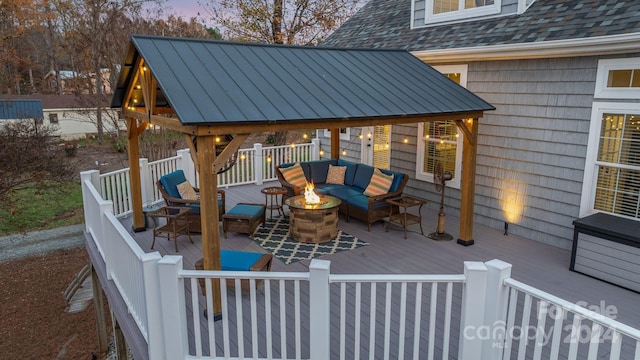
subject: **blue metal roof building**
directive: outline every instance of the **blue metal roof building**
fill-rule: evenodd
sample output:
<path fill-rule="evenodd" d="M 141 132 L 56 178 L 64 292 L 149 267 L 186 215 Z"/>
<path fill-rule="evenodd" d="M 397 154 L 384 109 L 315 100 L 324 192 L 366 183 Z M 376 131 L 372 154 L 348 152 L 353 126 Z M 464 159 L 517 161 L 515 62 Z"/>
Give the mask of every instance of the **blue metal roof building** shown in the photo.
<path fill-rule="evenodd" d="M 44 119 L 43 108 L 41 100 L 26 100 L 4 99 L 0 99 L 0 120 L 9 120 L 32 119 Z"/>

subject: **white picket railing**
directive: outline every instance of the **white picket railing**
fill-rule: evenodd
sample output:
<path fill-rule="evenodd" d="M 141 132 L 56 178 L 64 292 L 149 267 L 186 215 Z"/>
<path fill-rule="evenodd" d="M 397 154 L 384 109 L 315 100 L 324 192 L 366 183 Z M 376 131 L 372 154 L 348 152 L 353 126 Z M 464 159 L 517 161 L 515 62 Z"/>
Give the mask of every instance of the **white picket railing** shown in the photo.
<path fill-rule="evenodd" d="M 621 348 L 624 344 L 636 349 L 634 359 L 640 359 L 640 331 L 614 320 L 616 313 L 615 308 L 606 304 L 595 304 L 591 310 L 546 293 L 510 278 L 504 281 L 509 289 L 509 297 L 508 310 L 505 324 L 504 341 L 500 346 L 505 350 L 502 359 L 521 358 L 525 353 L 533 354 L 533 359 L 601 359 L 606 357 L 610 359 L 621 359 Z"/>
<path fill-rule="evenodd" d="M 277 180 L 276 169 L 280 164 L 295 161 L 302 161 L 317 160 L 319 156 L 319 142 L 315 139 L 310 143 L 268 147 L 264 147 L 260 144 L 254 144 L 253 148 L 239 150 L 236 164 L 228 171 L 217 175 L 218 187 L 227 187 L 254 183 L 260 185 L 265 181 Z M 157 180 L 164 175 L 179 169 L 183 170 L 187 179 L 197 188 L 199 184 L 199 179 L 188 149 L 178 150 L 177 156 L 150 162 L 146 159 L 140 159 L 140 169 L 143 207 L 164 201 L 156 185 Z M 100 182 L 99 189 L 103 199 L 111 201 L 113 205 L 113 212 L 116 217 L 126 216 L 132 213 L 130 169 L 126 168 L 100 175 Z"/>
<path fill-rule="evenodd" d="M 130 314 L 147 343 L 149 359 L 238 358 L 302 359 L 325 360 L 338 353 L 340 359 L 358 358 L 368 353 L 369 358 L 404 358 L 405 353 L 430 359 L 454 357 L 463 360 L 544 358 L 593 359 L 599 358 L 622 359 L 622 352 L 640 357 L 640 331 L 599 314 L 511 279 L 511 265 L 498 260 L 486 262 L 465 262 L 463 275 L 389 275 L 383 274 L 331 275 L 328 261 L 312 260 L 308 272 L 233 272 L 184 270 L 181 256 L 160 256 L 157 252 L 145 253 L 116 218 L 111 201 L 104 200 L 99 192 L 100 176 L 96 170 L 81 173 L 86 228 L 105 262 L 107 281 L 113 281 Z M 213 309 L 211 282 L 206 280 L 206 297 L 201 297 L 198 279 L 234 279 L 235 289 L 227 288 L 226 281 L 221 281 L 222 321 L 214 323 L 212 315 L 202 325 L 200 315 L 204 309 Z M 251 282 L 248 294 L 241 292 L 241 278 Z M 456 354 L 450 352 L 454 335 L 459 339 Z M 332 342 L 330 332 L 340 331 L 339 343 Z M 264 282 L 259 293 L 254 289 L 257 280 Z M 155 175 L 171 170 L 171 166 L 155 171 Z M 453 297 L 462 299 L 459 305 L 454 304 Z M 191 289 L 191 297 L 185 298 L 186 289 Z M 553 321 L 546 320 L 553 311 Z M 246 303 L 242 301 L 247 295 L 250 301 Z M 391 349 L 390 342 L 398 345 Z"/>

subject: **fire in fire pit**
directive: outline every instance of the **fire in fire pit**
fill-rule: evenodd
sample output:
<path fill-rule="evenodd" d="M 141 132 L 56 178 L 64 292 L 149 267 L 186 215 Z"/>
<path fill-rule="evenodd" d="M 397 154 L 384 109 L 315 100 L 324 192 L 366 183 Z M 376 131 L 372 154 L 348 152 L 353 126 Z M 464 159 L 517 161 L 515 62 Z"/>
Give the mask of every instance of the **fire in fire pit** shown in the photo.
<path fill-rule="evenodd" d="M 322 201 L 319 195 L 315 193 L 314 189 L 314 185 L 312 181 L 311 183 L 306 183 L 304 193 L 304 200 L 306 204 L 311 205 L 317 205 L 322 203 Z"/>

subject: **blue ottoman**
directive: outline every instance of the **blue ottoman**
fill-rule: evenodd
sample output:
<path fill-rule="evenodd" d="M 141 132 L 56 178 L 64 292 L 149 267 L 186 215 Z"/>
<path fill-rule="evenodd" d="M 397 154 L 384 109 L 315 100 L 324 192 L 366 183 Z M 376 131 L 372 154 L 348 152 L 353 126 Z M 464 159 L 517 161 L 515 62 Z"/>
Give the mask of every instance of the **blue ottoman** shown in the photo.
<path fill-rule="evenodd" d="M 221 270 L 226 271 L 262 271 L 269 272 L 271 267 L 273 256 L 269 254 L 242 251 L 228 250 L 220 250 Z M 241 289 L 248 292 L 250 284 L 249 280 L 245 279 L 241 281 Z M 196 270 L 203 270 L 203 259 L 199 259 L 195 264 Z M 206 293 L 204 279 L 200 278 L 199 281 L 202 293 L 204 296 Z M 235 279 L 228 279 L 226 282 L 229 288 L 235 288 Z M 257 280 L 255 285 L 260 285 L 261 280 Z"/>
<path fill-rule="evenodd" d="M 224 238 L 227 238 L 227 232 L 236 232 L 249 234 L 250 238 L 253 239 L 253 234 L 257 227 L 265 222 L 265 204 L 260 204 L 240 203 L 236 205 L 222 216 Z"/>

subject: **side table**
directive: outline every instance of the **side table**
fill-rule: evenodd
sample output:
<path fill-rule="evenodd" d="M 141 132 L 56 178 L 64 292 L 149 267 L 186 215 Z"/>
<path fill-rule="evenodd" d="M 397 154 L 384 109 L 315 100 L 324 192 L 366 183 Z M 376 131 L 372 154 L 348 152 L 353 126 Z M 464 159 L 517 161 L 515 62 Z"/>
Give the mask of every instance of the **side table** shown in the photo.
<path fill-rule="evenodd" d="M 412 224 L 418 223 L 420 226 L 421 234 L 424 235 L 421 220 L 421 210 L 426 201 L 408 196 L 402 196 L 397 198 L 387 199 L 386 202 L 391 205 L 386 230 L 387 232 L 391 224 L 396 224 L 402 226 L 404 231 L 404 239 L 407 239 L 407 227 Z M 408 208 L 418 206 L 418 215 L 414 214 L 408 213 Z M 394 205 L 399 208 L 399 212 L 395 214 L 393 212 Z"/>
<path fill-rule="evenodd" d="M 177 207 L 165 206 L 155 211 L 149 212 L 148 215 L 154 221 L 153 234 L 153 241 L 151 247 L 153 249 L 156 241 L 156 237 L 163 237 L 169 240 L 174 239 L 175 251 L 179 253 L 177 242 L 177 237 L 183 234 L 187 236 L 192 244 L 194 244 L 189 231 L 189 221 L 187 215 L 191 210 L 189 207 Z M 158 224 L 163 217 L 166 221 L 164 225 Z"/>
<path fill-rule="evenodd" d="M 265 201 L 266 209 L 269 210 L 269 218 L 272 218 L 272 214 L 273 210 L 277 210 L 277 213 L 284 216 L 283 204 L 282 199 L 283 195 L 287 193 L 287 188 L 281 187 L 273 186 L 275 187 L 267 187 L 262 189 L 261 191 L 265 196 Z M 277 197 L 280 196 L 280 199 Z"/>

